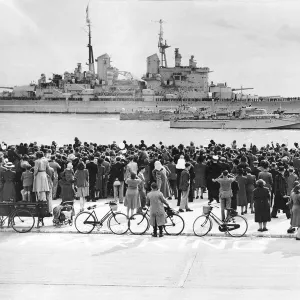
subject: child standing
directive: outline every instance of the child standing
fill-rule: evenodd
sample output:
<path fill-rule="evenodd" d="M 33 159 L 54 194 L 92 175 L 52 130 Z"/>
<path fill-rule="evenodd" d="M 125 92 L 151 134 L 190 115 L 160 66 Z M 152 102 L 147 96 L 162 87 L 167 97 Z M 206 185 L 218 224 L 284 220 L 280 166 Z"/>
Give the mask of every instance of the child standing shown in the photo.
<path fill-rule="evenodd" d="M 31 194 L 32 190 L 34 177 L 33 172 L 31 172 L 32 167 L 30 165 L 26 165 L 26 170 L 22 173 L 21 178 L 23 186 L 23 189 L 22 200 L 30 202 L 31 198 Z"/>

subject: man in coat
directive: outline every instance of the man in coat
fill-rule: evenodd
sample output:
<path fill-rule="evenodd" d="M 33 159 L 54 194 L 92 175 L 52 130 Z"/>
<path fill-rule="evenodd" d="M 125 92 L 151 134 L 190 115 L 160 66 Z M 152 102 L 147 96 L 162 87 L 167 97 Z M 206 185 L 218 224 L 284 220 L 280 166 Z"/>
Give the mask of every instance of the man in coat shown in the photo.
<path fill-rule="evenodd" d="M 210 165 L 207 167 L 206 172 L 207 187 L 208 193 L 208 199 L 210 204 L 213 200 L 216 200 L 219 204 L 219 186 L 220 186 L 218 182 L 213 182 L 212 179 L 214 179 L 218 178 L 221 174 L 221 168 L 219 164 L 217 163 L 218 159 L 218 156 L 213 156 Z"/>
<path fill-rule="evenodd" d="M 120 159 L 122 158 L 120 157 L 116 157 L 116 162 L 111 165 L 110 176 L 110 182 L 112 183 L 114 191 L 114 201 L 117 201 L 117 193 L 119 189 L 119 203 L 123 203 L 124 183 L 125 163 L 125 161 Z M 113 183 L 117 180 L 117 178 L 120 183 L 121 184 L 117 186 Z"/>
<path fill-rule="evenodd" d="M 89 200 L 86 201 L 92 200 L 93 202 L 97 201 L 95 199 L 95 190 L 96 178 L 98 170 L 97 166 L 94 161 L 94 157 L 92 154 L 89 158 L 90 162 L 86 164 L 86 169 L 88 170 L 89 174 Z"/>
<path fill-rule="evenodd" d="M 272 218 L 277 218 L 277 214 L 278 210 L 283 210 L 289 220 L 290 216 L 290 211 L 286 203 L 288 202 L 287 197 L 287 184 L 285 176 L 284 177 L 285 170 L 283 166 L 279 166 L 278 171 L 278 173 L 275 178 L 274 185 L 274 195 L 275 195 L 273 208 L 271 214 Z"/>
<path fill-rule="evenodd" d="M 188 206 L 188 198 L 190 187 L 190 176 L 189 171 L 191 167 L 190 163 L 185 163 L 185 168 L 182 172 L 181 171 L 179 188 L 182 192 L 181 200 L 180 205 L 179 212 L 184 212 L 184 210 L 185 208 L 187 212 L 192 211 Z"/>

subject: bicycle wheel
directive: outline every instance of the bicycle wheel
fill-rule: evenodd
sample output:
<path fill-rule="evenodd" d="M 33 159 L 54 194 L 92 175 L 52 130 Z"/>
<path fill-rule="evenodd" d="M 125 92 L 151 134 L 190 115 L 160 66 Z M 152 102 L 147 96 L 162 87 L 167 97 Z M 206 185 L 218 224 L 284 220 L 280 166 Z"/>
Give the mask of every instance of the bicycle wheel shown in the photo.
<path fill-rule="evenodd" d="M 227 227 L 227 233 L 233 237 L 241 237 L 247 232 L 248 226 L 247 220 L 243 217 L 238 215 L 236 216 L 230 217 L 226 223 Z"/>
<path fill-rule="evenodd" d="M 77 230 L 80 233 L 87 234 L 91 232 L 92 232 L 95 227 L 95 218 L 92 213 L 86 212 L 80 212 L 76 217 L 75 222 L 75 226 Z"/>
<path fill-rule="evenodd" d="M 165 232 L 169 235 L 179 235 L 183 230 L 185 226 L 185 223 L 182 217 L 178 215 L 174 214 L 173 216 L 168 216 L 167 218 L 167 222 L 164 226 L 164 228 Z"/>
<path fill-rule="evenodd" d="M 129 227 L 129 221 L 126 215 L 122 213 L 115 213 L 109 218 L 107 224 L 108 224 L 108 228 L 115 234 L 120 235 L 124 234 L 128 231 Z"/>
<path fill-rule="evenodd" d="M 197 217 L 194 222 L 193 225 L 193 231 L 195 235 L 201 237 L 206 235 L 212 228 L 212 222 L 208 215 L 202 215 L 198 217 Z"/>
<path fill-rule="evenodd" d="M 33 227 L 35 223 L 35 219 L 30 211 L 26 209 L 18 209 L 14 211 L 11 217 L 11 224 L 13 228 L 16 232 L 23 233 L 30 232 Z"/>
<path fill-rule="evenodd" d="M 145 215 L 137 213 L 132 216 L 129 221 L 129 229 L 131 233 L 137 235 L 141 235 L 145 233 L 149 228 L 149 221 Z"/>

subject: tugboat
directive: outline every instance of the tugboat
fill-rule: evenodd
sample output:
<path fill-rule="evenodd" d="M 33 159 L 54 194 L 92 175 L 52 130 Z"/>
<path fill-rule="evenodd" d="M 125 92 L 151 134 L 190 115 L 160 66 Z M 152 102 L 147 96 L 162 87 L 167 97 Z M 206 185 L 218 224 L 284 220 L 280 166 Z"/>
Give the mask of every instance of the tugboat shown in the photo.
<path fill-rule="evenodd" d="M 267 113 L 266 109 L 248 106 L 250 107 L 243 107 L 237 110 L 230 111 L 216 112 L 195 116 L 194 118 L 180 119 L 175 119 L 170 121 L 170 128 L 188 128 L 211 129 L 300 129 L 300 119 L 299 115 L 290 117 L 285 115 L 282 111 L 271 113 Z"/>

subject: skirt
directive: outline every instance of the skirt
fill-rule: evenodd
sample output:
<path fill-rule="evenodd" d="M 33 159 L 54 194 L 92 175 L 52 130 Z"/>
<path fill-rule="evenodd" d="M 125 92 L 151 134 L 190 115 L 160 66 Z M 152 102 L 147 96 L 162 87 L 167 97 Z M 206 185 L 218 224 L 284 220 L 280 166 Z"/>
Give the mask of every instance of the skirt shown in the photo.
<path fill-rule="evenodd" d="M 126 192 L 125 198 L 124 205 L 125 206 L 131 209 L 135 209 L 141 207 L 141 205 L 139 197 L 139 192 L 137 188 L 135 189 L 128 188 Z"/>
<path fill-rule="evenodd" d="M 89 196 L 89 187 L 77 187 L 77 191 L 76 196 L 79 197 L 85 197 Z"/>

